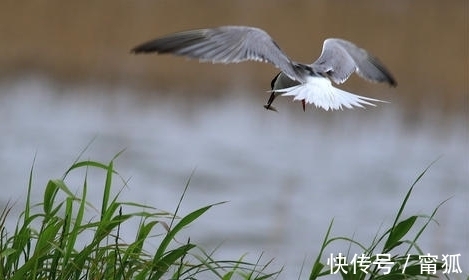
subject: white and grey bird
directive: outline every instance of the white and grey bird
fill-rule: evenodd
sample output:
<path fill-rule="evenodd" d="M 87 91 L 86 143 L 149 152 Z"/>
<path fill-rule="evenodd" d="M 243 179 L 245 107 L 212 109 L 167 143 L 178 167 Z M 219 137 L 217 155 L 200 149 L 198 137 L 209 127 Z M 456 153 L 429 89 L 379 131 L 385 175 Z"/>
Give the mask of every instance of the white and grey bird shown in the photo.
<path fill-rule="evenodd" d="M 332 86 L 331 81 L 337 84 L 343 83 L 355 72 L 364 79 L 373 82 L 385 82 L 393 86 L 398 85 L 390 73 L 378 60 L 363 49 L 348 41 L 336 38 L 329 38 L 324 41 L 322 52 L 319 58 L 311 64 L 298 63 L 290 59 L 280 48 L 267 32 L 259 28 L 244 26 L 221 26 L 221 27 L 191 30 L 166 35 L 144 43 L 133 48 L 131 53 L 147 53 L 172 54 L 197 59 L 202 62 L 223 63 L 236 63 L 244 61 L 256 61 L 269 62 L 281 71 L 274 78 L 271 83 L 271 94 L 267 103 L 264 107 L 271 110 L 277 110 L 271 105 L 277 95 L 293 96 L 295 100 L 301 100 L 305 110 L 305 104 L 312 104 L 326 110 L 335 110 L 345 108 L 361 107 L 368 105 L 374 106 L 373 102 L 383 102 L 379 100 L 357 95 Z"/>

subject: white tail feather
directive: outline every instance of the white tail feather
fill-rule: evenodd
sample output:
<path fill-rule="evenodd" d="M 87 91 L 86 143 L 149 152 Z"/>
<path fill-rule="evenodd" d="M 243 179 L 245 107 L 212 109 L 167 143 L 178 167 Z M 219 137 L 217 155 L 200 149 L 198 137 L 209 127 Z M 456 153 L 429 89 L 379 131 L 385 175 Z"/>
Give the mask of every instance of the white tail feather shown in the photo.
<path fill-rule="evenodd" d="M 305 103 L 309 104 L 313 104 L 317 107 L 322 108 L 327 111 L 329 110 L 338 110 L 344 107 L 351 109 L 355 107 L 365 107 L 362 105 L 377 106 L 370 102 L 387 102 L 380 100 L 361 96 L 333 87 L 331 83 L 327 78 L 321 77 L 309 77 L 306 83 L 291 87 L 282 89 L 276 89 L 275 92 L 279 92 L 284 96 L 294 96 L 294 100 L 305 100 Z"/>

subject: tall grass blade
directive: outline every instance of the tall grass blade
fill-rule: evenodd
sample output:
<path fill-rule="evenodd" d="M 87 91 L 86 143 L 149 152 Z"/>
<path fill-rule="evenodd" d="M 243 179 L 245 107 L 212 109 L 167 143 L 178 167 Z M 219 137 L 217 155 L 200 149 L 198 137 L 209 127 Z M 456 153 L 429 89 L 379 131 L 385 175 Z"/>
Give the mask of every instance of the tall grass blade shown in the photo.
<path fill-rule="evenodd" d="M 180 247 L 169 252 L 160 259 L 155 263 L 153 264 L 156 269 L 154 273 L 150 279 L 155 280 L 159 279 L 167 272 L 169 267 L 174 264 L 177 260 L 181 258 L 188 253 L 188 251 L 195 247 L 195 245 L 193 244 L 185 244 L 187 245 L 180 246 Z"/>
<path fill-rule="evenodd" d="M 320 260 L 327 245 L 334 220 L 333 218 L 330 223 L 326 233 L 324 239 L 317 257 L 313 265 L 309 278 L 311 280 L 317 279 L 322 273 L 321 272 L 324 267 L 324 265 Z"/>
<path fill-rule="evenodd" d="M 431 163 L 421 172 L 417 178 L 412 184 L 405 197 L 402 203 L 396 216 L 390 231 L 389 236 L 385 243 L 384 247 L 384 251 L 387 252 L 393 247 L 394 243 L 393 243 L 396 235 L 392 232 L 396 229 L 396 226 L 400 218 L 409 198 L 413 190 L 413 189 L 416 185 L 429 169 L 438 159 L 437 159 Z"/>
<path fill-rule="evenodd" d="M 167 233 L 165 237 L 160 244 L 158 248 L 154 257 L 154 261 L 156 262 L 161 259 L 168 246 L 171 241 L 179 231 L 191 223 L 199 217 L 214 205 L 216 204 L 212 205 L 211 205 L 203 207 L 197 210 L 192 212 L 186 216 L 181 219 L 179 223 L 178 223 L 168 232 Z"/>
<path fill-rule="evenodd" d="M 450 198 L 448 198 L 440 203 L 433 211 L 431 215 L 427 220 L 420 230 L 418 232 L 414 238 L 412 242 L 409 247 L 405 253 L 406 256 L 409 252 L 410 252 L 411 248 L 415 246 L 416 242 L 428 225 L 433 219 L 440 207 L 447 202 Z M 469 278 L 467 279 L 469 280 Z"/>
<path fill-rule="evenodd" d="M 398 223 L 393 229 L 390 233 L 385 245 L 384 250 L 385 253 L 389 252 L 389 251 L 398 246 L 402 243 L 401 238 L 403 238 L 408 232 L 412 227 L 417 219 L 417 216 L 412 216 L 407 219 Z"/>
<path fill-rule="evenodd" d="M 107 212 L 109 198 L 110 196 L 112 180 L 113 168 L 113 161 L 111 161 L 107 167 L 106 172 L 106 177 L 104 189 L 103 194 L 102 204 L 101 213 L 101 218 L 102 220 L 105 213 L 106 212 Z"/>

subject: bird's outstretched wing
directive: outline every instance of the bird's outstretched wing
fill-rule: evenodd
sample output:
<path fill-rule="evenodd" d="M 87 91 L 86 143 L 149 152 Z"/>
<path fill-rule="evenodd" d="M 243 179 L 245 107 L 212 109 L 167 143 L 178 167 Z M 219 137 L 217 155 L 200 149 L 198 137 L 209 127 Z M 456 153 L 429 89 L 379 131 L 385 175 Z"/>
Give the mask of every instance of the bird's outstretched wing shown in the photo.
<path fill-rule="evenodd" d="M 324 40 L 323 49 L 321 55 L 314 63 L 309 66 L 316 72 L 324 74 L 337 84 L 340 84 L 344 82 L 355 72 L 361 77 L 369 81 L 376 82 L 385 82 L 395 87 L 398 84 L 390 73 L 376 58 L 372 56 L 365 50 L 358 47 L 352 43 L 343 39 L 332 38 Z"/>
<path fill-rule="evenodd" d="M 239 26 L 222 26 L 216 28 L 191 30 L 170 34 L 144 43 L 133 48 L 130 52 L 137 53 L 148 53 L 155 52 L 161 54 L 171 53 L 175 55 L 184 56 L 206 62 L 219 63 L 236 63 L 249 60 L 267 62 L 271 63 L 291 78 L 301 82 L 305 80 L 297 63 L 291 61 L 273 40 L 268 33 L 261 29 L 253 27 Z"/>

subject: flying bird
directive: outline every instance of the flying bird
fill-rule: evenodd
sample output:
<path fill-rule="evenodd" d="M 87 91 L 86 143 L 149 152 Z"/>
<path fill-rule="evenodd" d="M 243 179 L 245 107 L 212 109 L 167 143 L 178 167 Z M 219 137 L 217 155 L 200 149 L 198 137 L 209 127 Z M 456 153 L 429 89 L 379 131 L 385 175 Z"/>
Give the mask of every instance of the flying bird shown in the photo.
<path fill-rule="evenodd" d="M 223 63 L 237 63 L 245 61 L 254 61 L 269 62 L 281 71 L 271 81 L 271 95 L 264 108 L 277 111 L 271 104 L 278 95 L 293 96 L 295 100 L 301 100 L 304 111 L 306 104 L 312 104 L 325 110 L 336 110 L 344 108 L 363 107 L 363 105 L 375 106 L 374 102 L 385 102 L 380 100 L 357 95 L 334 87 L 331 82 L 342 84 L 355 72 L 362 78 L 371 82 L 384 82 L 396 87 L 397 82 L 383 64 L 365 50 L 346 40 L 337 38 L 329 38 L 324 41 L 321 54 L 317 60 L 311 64 L 306 64 L 295 62 L 288 57 L 266 31 L 255 27 L 241 26 L 221 26 L 221 27 L 191 30 L 174 33 L 154 39 L 134 47 L 131 52 L 136 54 L 145 53 L 171 54 L 196 59 L 202 62 Z"/>

